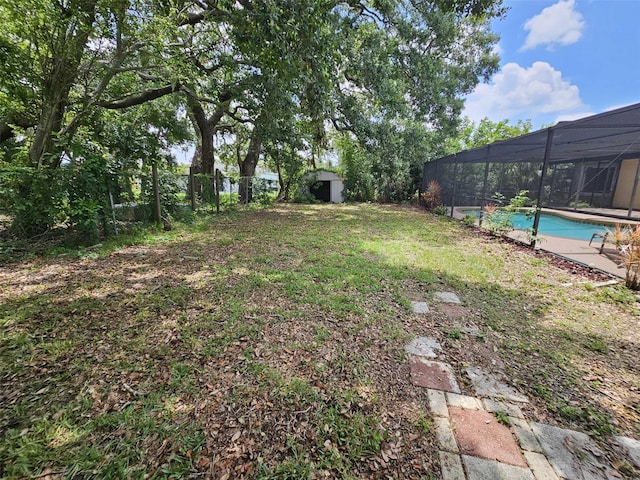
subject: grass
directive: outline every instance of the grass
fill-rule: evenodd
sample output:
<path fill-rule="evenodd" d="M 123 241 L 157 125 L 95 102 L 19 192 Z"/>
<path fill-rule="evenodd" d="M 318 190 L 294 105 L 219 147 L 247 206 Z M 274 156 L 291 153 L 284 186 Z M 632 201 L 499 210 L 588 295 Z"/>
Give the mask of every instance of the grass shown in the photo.
<path fill-rule="evenodd" d="M 287 205 L 263 209 L 238 209 L 216 216 L 200 217 L 169 232 L 149 230 L 125 234 L 89 251 L 65 249 L 14 259 L 0 268 L 0 425 L 0 477 L 21 478 L 50 474 L 68 478 L 173 478 L 208 475 L 218 478 L 357 478 L 389 475 L 404 478 L 438 478 L 437 448 L 424 394 L 411 385 L 404 345 L 415 336 L 433 336 L 446 346 L 444 354 L 452 361 L 477 365 L 491 371 L 497 361 L 508 374 L 513 385 L 531 397 L 534 406 L 560 423 L 605 439 L 614 432 L 638 437 L 640 398 L 628 385 L 640 385 L 636 362 L 638 357 L 637 305 L 625 289 L 588 290 L 568 272 L 556 269 L 545 259 L 473 232 L 449 220 L 406 207 L 366 205 L 320 206 Z M 431 301 L 435 291 L 453 291 L 460 296 L 483 337 L 462 334 L 465 318 L 450 319 L 435 307 L 427 318 L 411 314 L 411 300 Z"/>

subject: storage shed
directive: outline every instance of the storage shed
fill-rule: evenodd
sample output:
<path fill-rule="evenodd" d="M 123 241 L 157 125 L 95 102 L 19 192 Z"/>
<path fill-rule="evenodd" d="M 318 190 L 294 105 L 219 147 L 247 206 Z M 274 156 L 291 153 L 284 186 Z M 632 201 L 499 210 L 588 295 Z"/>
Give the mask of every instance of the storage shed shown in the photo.
<path fill-rule="evenodd" d="M 344 203 L 344 194 L 343 196 L 344 184 L 342 179 L 332 172 L 320 170 L 308 173 L 304 177 L 305 182 L 309 187 L 309 193 L 315 197 L 319 201 L 330 203 Z"/>

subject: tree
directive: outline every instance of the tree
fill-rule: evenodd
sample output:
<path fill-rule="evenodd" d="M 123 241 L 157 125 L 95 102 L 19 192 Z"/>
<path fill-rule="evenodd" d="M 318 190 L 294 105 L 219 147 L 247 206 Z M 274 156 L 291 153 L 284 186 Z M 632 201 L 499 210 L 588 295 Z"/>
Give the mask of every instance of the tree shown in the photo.
<path fill-rule="evenodd" d="M 214 137 L 233 128 L 250 134 L 248 140 L 236 142 L 240 175 L 252 176 L 260 159 L 286 151 L 274 165 L 293 178 L 293 162 L 313 164 L 327 146 L 328 125 L 341 132 L 349 131 L 367 157 L 379 198 L 404 199 L 418 183 L 425 149 L 434 149 L 438 139 L 456 129 L 464 95 L 498 68 L 491 48 L 498 38 L 490 31 L 490 20 L 504 13 L 500 0 L 363 1 L 355 0 L 286 0 L 279 2 L 252 0 L 204 2 L 197 0 L 5 0 L 0 7 L 0 19 L 6 27 L 0 33 L 0 52 L 5 60 L 0 67 L 0 147 L 6 160 L 36 168 L 57 169 L 65 158 L 77 158 L 75 135 L 96 145 L 95 152 L 114 149 L 96 128 L 96 118 L 131 118 L 127 112 L 152 102 L 169 102 L 178 112 L 187 111 L 198 140 L 194 165 L 207 174 L 214 171 Z M 166 130 L 138 116 L 136 128 Z M 124 116 L 102 117 L 105 111 L 125 111 Z"/>
<path fill-rule="evenodd" d="M 439 156 L 452 154 L 463 150 L 481 147 L 500 140 L 504 140 L 525 134 L 531 131 L 532 125 L 530 120 L 522 120 L 512 123 L 507 119 L 497 122 L 493 122 L 484 117 L 477 125 L 469 119 L 465 117 L 457 134 L 447 139 Z M 522 190 L 533 190 L 538 187 L 534 184 L 538 177 L 537 171 L 539 167 L 536 163 L 527 162 L 525 163 L 508 163 L 491 166 L 488 179 L 488 184 L 492 190 L 510 198 Z M 466 184 L 468 188 L 475 184 L 482 183 L 483 172 L 476 165 L 474 173 L 468 170 L 475 168 L 470 166 L 462 169 L 458 175 L 460 179 L 466 179 Z M 462 190 L 463 186 L 458 186 Z"/>
<path fill-rule="evenodd" d="M 371 163 L 367 154 L 359 145 L 356 138 L 349 132 L 344 132 L 335 137 L 336 148 L 340 153 L 340 174 L 344 182 L 345 192 L 346 199 L 352 201 L 371 201 L 375 199 L 374 180 Z"/>
<path fill-rule="evenodd" d="M 474 8 L 467 8 L 460 2 L 386 2 L 378 12 L 365 11 L 360 15 L 349 19 L 344 28 L 348 41 L 343 44 L 342 53 L 349 60 L 342 63 L 342 78 L 338 89 L 336 114 L 332 119 L 335 129 L 352 131 L 370 157 L 378 198 L 399 200 L 407 198 L 420 183 L 422 164 L 437 147 L 438 141 L 454 133 L 458 124 L 463 95 L 470 92 L 481 78 L 488 78 L 497 68 L 497 58 L 490 49 L 498 38 L 490 32 L 489 19 L 503 13 L 499 2 L 474 2 Z M 485 10 L 477 14 L 480 3 Z"/>
<path fill-rule="evenodd" d="M 481 120 L 477 125 L 468 118 L 466 116 L 456 134 L 448 139 L 445 148 L 445 155 L 455 153 L 460 151 L 484 146 L 499 140 L 504 140 L 529 133 L 532 128 L 532 124 L 530 120 L 518 120 L 515 124 L 511 124 L 509 118 L 498 122 L 492 122 L 486 117 Z"/>

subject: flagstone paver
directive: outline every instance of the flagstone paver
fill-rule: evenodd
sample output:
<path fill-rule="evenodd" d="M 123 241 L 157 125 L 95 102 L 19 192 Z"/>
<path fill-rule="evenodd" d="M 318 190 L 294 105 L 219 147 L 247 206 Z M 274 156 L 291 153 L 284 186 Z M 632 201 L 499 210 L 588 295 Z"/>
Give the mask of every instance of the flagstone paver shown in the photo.
<path fill-rule="evenodd" d="M 567 480 L 613 480 L 618 477 L 610 474 L 610 467 L 601 462 L 600 458 L 604 458 L 602 452 L 592 440 L 584 433 L 563 429 L 553 426 L 532 422 L 531 427 L 542 447 L 543 451 L 556 473 L 561 477 Z"/>
<path fill-rule="evenodd" d="M 478 326 L 473 325 L 465 325 L 461 327 L 461 332 L 465 334 L 474 336 L 479 337 L 484 337 Z"/>
<path fill-rule="evenodd" d="M 559 480 L 557 475 L 544 455 L 540 453 L 525 451 L 524 455 L 536 479 L 537 480 Z"/>
<path fill-rule="evenodd" d="M 467 471 L 468 480 L 537 480 L 529 469 L 501 463 L 463 454 L 463 461 Z"/>
<path fill-rule="evenodd" d="M 511 432 L 508 427 L 498 422 L 492 414 L 483 410 L 469 410 L 457 407 L 450 407 L 449 411 L 459 449 L 462 454 L 475 456 L 508 464 L 527 468 L 527 464 Z"/>
<path fill-rule="evenodd" d="M 428 305 L 426 302 L 422 302 L 412 301 L 411 304 L 412 309 L 413 313 L 420 314 L 424 314 L 429 313 L 430 310 Z"/>
<path fill-rule="evenodd" d="M 410 354 L 430 358 L 437 358 L 438 354 L 437 351 L 442 352 L 442 347 L 437 339 L 429 337 L 417 337 L 410 342 L 405 348 L 405 351 Z"/>
<path fill-rule="evenodd" d="M 531 452 L 542 453 L 542 448 L 531 428 L 525 420 L 511 417 L 509 419 L 511 423 L 511 428 L 515 435 L 522 449 Z"/>
<path fill-rule="evenodd" d="M 499 380 L 493 375 L 482 371 L 480 367 L 467 367 L 466 372 L 472 383 L 477 394 L 481 396 L 496 398 L 502 398 L 512 402 L 523 403 L 528 403 L 528 398 L 515 390 L 514 388 Z"/>
<path fill-rule="evenodd" d="M 438 417 L 434 419 L 434 424 L 436 433 L 436 437 L 439 445 L 442 450 L 454 453 L 458 453 L 458 448 L 456 440 L 448 418 L 442 418 Z"/>
<path fill-rule="evenodd" d="M 634 463 L 636 467 L 640 469 L 640 441 L 628 437 L 619 436 L 615 437 L 615 438 L 619 445 L 621 445 L 626 452 L 630 460 Z"/>
<path fill-rule="evenodd" d="M 477 410 L 482 410 L 482 404 L 480 400 L 474 397 L 452 393 L 447 393 L 446 396 L 448 405 L 461 408 Z"/>
<path fill-rule="evenodd" d="M 605 455 L 586 434 L 526 420 L 519 404 L 528 403 L 528 398 L 495 376 L 477 367 L 467 367 L 466 372 L 474 387 L 475 396 L 462 395 L 452 368 L 449 364 L 431 360 L 443 354 L 442 346 L 435 338 L 417 337 L 405 347 L 409 358 L 412 385 L 427 388 L 428 407 L 432 415 L 434 428 L 439 448 L 438 452 L 443 480 L 620 480 L 620 474 L 607 464 Z M 640 469 L 640 441 L 626 437 L 614 437 L 632 464 Z M 464 310 L 456 294 L 451 292 L 437 292 L 435 296 L 444 306 Z M 429 308 L 426 302 L 411 302 L 414 313 L 429 313 Z M 510 426 L 502 425 L 492 413 L 503 412 L 508 416 Z M 467 333 L 481 335 L 476 326 Z"/>
<path fill-rule="evenodd" d="M 413 385 L 438 390 L 459 393 L 461 392 L 451 368 L 448 364 L 428 360 L 418 356 L 410 356 L 410 364 L 411 378 Z"/>
<path fill-rule="evenodd" d="M 429 408 L 431 412 L 434 416 L 441 417 L 448 417 L 449 415 L 446 400 L 445 393 L 437 390 L 427 389 L 427 394 L 429 402 Z"/>
<path fill-rule="evenodd" d="M 484 405 L 487 411 L 492 412 L 502 412 L 506 414 L 510 417 L 513 417 L 523 419 L 524 416 L 520 408 L 516 405 L 491 399 L 483 399 Z"/>
<path fill-rule="evenodd" d="M 436 292 L 434 295 L 436 299 L 444 303 L 456 304 L 460 304 L 462 303 L 456 293 L 452 292 Z"/>
<path fill-rule="evenodd" d="M 440 464 L 442 472 L 442 476 L 443 480 L 465 480 L 465 476 L 460 456 L 454 453 L 440 451 L 439 454 Z"/>

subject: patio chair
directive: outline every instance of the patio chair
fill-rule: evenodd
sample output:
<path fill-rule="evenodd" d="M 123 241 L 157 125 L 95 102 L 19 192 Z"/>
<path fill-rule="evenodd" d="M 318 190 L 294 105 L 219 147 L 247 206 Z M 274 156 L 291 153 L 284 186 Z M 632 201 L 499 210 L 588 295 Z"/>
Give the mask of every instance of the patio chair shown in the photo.
<path fill-rule="evenodd" d="M 599 253 L 602 254 L 609 235 L 609 232 L 595 232 L 591 237 L 589 244 L 590 247 L 595 238 L 596 239 L 600 239 L 601 240 L 601 244 L 599 249 Z"/>

